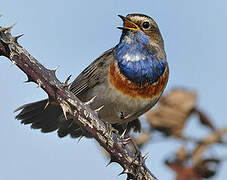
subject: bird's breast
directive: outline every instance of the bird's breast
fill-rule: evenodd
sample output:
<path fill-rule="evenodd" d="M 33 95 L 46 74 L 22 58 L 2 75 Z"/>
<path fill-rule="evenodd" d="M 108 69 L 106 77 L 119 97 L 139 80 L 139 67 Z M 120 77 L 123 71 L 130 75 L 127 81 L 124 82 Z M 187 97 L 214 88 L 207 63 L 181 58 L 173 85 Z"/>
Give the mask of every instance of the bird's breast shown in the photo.
<path fill-rule="evenodd" d="M 168 79 L 168 75 L 169 71 L 168 72 L 168 67 L 167 65 L 162 75 L 158 77 L 157 81 L 152 83 L 148 82 L 145 83 L 141 85 L 142 84 L 135 83 L 131 81 L 123 74 L 122 74 L 120 70 L 117 62 L 116 62 L 112 64 L 109 69 L 109 81 L 112 86 L 122 93 L 131 97 L 136 98 L 144 98 L 144 99 L 157 97 L 160 96 L 164 89 L 167 83 Z"/>

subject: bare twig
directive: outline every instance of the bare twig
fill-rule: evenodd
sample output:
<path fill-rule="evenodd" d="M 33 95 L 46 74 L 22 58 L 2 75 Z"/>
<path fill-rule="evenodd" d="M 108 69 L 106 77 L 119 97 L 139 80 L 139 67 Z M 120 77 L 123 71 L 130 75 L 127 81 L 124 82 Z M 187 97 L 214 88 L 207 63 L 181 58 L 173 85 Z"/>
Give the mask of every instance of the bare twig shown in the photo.
<path fill-rule="evenodd" d="M 223 135 L 227 134 L 227 129 L 225 126 L 225 128 L 217 130 L 218 131 L 214 131 L 210 134 L 206 136 L 196 148 L 193 153 L 192 156 L 193 161 L 196 163 L 200 161 L 205 150 L 211 145 L 217 143 L 221 143 Z"/>

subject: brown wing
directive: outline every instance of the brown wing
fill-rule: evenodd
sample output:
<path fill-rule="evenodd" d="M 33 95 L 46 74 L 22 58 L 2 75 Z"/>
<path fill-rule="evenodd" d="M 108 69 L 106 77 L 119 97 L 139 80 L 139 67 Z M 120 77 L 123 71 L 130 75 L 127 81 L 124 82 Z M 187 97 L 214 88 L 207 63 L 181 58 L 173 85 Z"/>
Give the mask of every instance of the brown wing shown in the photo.
<path fill-rule="evenodd" d="M 47 133 L 53 131 L 58 130 L 58 136 L 63 137 L 69 134 L 74 138 L 78 137 L 82 134 L 88 137 L 90 137 L 89 133 L 82 130 L 79 126 L 73 119 L 66 120 L 66 121 L 62 120 L 62 109 L 58 106 L 50 104 L 45 108 L 48 101 L 47 99 L 41 101 L 25 105 L 16 110 L 23 110 L 15 118 L 19 120 L 24 124 L 32 124 L 31 128 L 40 129 L 42 132 Z M 87 89 L 91 88 L 104 79 L 103 77 L 107 76 L 109 66 L 114 60 L 113 51 L 114 47 L 106 52 L 97 59 L 80 74 L 73 82 L 70 89 L 75 95 L 83 94 Z M 138 129 L 139 126 L 131 125 Z M 115 127 L 121 131 L 120 127 Z"/>
<path fill-rule="evenodd" d="M 21 120 L 21 123 L 26 124 L 32 124 L 31 128 L 40 129 L 45 133 L 53 131 L 58 130 L 58 136 L 63 137 L 69 134 L 73 137 L 79 137 L 82 133 L 87 136 L 89 136 L 88 133 L 84 132 L 80 129 L 79 125 L 74 122 L 72 118 L 66 121 L 62 120 L 62 111 L 61 107 L 50 104 L 46 107 L 48 99 L 46 99 L 41 101 L 33 103 L 27 104 L 16 109 L 16 111 L 22 110 L 16 117 L 16 119 Z M 113 53 L 113 48 L 104 53 L 89 66 L 75 79 L 70 88 L 70 89 L 75 95 L 79 95 L 79 93 L 83 94 L 83 92 L 92 87 L 103 80 L 101 77 L 105 76 L 105 73 L 108 73 L 109 64 L 113 62 L 114 58 Z"/>
<path fill-rule="evenodd" d="M 108 72 L 108 68 L 109 66 L 114 60 L 113 52 L 114 48 L 111 49 L 105 52 L 97 59 L 93 62 L 83 71 L 79 75 L 73 82 L 71 86 L 70 87 L 70 91 L 72 91 L 76 96 L 89 88 L 91 88 L 97 84 L 97 83 L 101 83 L 104 79 L 105 78 L 101 78 L 106 76 Z"/>

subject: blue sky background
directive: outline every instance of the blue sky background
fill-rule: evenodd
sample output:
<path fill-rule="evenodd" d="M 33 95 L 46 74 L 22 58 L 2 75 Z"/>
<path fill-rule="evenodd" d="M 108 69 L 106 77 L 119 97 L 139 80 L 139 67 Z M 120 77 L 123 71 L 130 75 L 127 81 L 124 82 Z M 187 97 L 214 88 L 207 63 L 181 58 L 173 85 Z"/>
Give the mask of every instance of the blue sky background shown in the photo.
<path fill-rule="evenodd" d="M 208 113 L 218 127 L 227 126 L 226 115 L 226 94 L 227 90 L 226 79 L 227 53 L 226 55 L 227 29 L 226 16 L 227 1 L 221 0 L 173 0 L 169 1 L 143 0 L 136 1 L 128 0 L 103 0 L 99 1 L 79 0 L 57 1 L 51 0 L 47 1 L 41 0 L 37 1 L 25 0 L 15 1 L 9 0 L 1 2 L 0 13 L 4 15 L 0 20 L 0 26 L 7 26 L 17 22 L 12 34 L 24 33 L 26 35 L 19 41 L 31 54 L 47 67 L 52 68 L 60 65 L 57 75 L 61 80 L 65 80 L 68 75 L 73 74 L 73 79 L 97 57 L 103 52 L 118 43 L 121 33 L 116 27 L 122 23 L 117 14 L 126 15 L 130 13 L 143 13 L 149 15 L 155 19 L 159 26 L 163 36 L 171 74 L 167 90 L 177 86 L 190 88 L 196 90 L 199 95 L 198 105 Z M 19 179 L 28 180 L 52 179 L 59 180 L 63 179 L 67 180 L 104 179 L 125 179 L 125 176 L 117 176 L 121 171 L 121 167 L 115 163 L 106 168 L 107 161 L 94 140 L 83 139 L 78 145 L 77 140 L 69 138 L 58 139 L 56 133 L 42 134 L 37 130 L 31 130 L 29 126 L 24 126 L 14 119 L 15 115 L 12 110 L 23 104 L 45 98 L 46 94 L 34 84 L 23 84 L 27 77 L 15 66 L 10 68 L 10 62 L 1 56 L 0 61 L 0 75 L 1 89 L 0 94 L 1 120 L 0 131 L 0 180 L 7 180 Z M 143 148 L 143 153 L 151 152 L 146 164 L 154 174 L 161 180 L 172 180 L 175 174 L 165 166 L 162 160 L 167 157 L 181 145 L 174 141 L 163 142 L 153 143 Z M 209 132 L 192 121 L 185 131 L 196 136 L 203 135 Z M 225 162 L 215 180 L 221 180 L 226 179 L 227 163 Z M 210 154 L 227 155 L 226 149 L 218 148 L 213 148 Z"/>

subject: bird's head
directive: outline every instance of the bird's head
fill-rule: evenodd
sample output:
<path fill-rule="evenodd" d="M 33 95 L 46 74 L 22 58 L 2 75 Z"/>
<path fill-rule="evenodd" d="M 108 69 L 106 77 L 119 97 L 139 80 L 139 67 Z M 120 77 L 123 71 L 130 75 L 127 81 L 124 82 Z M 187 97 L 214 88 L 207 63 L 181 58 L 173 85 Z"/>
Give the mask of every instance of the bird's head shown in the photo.
<path fill-rule="evenodd" d="M 124 31 L 122 32 L 130 31 L 133 33 L 137 32 L 141 32 L 148 36 L 152 44 L 154 44 L 153 43 L 161 46 L 161 47 L 165 46 L 163 44 L 163 40 L 157 24 L 156 23 L 152 18 L 146 15 L 140 14 L 129 14 L 125 17 L 119 14 L 119 16 L 123 21 L 123 27 L 117 27 L 122 30 Z"/>
<path fill-rule="evenodd" d="M 142 88 L 142 85 L 148 82 L 153 83 L 157 81 L 159 77 L 163 74 L 167 66 L 163 40 L 161 34 L 157 25 L 153 19 L 148 16 L 140 14 L 130 14 L 125 17 L 120 15 L 119 16 L 123 21 L 123 27 L 117 27 L 122 30 L 122 34 L 119 42 L 116 48 L 114 55 L 117 61 L 120 72 L 132 82 L 139 84 Z"/>

